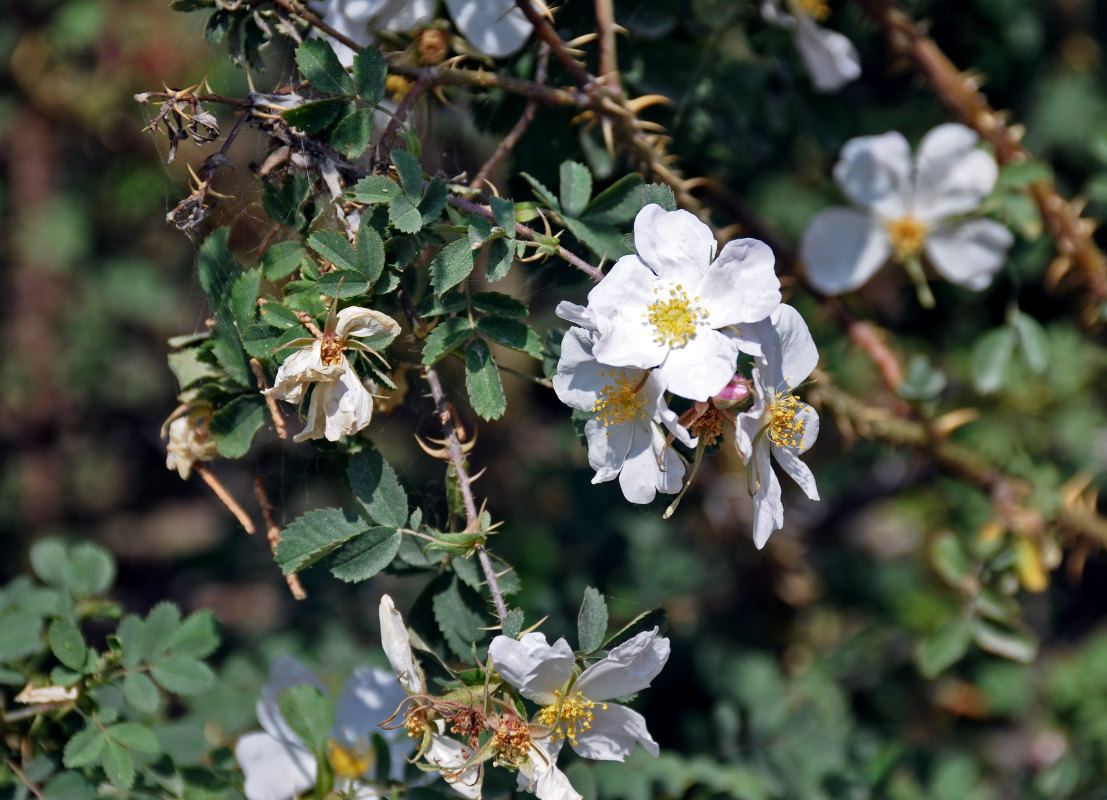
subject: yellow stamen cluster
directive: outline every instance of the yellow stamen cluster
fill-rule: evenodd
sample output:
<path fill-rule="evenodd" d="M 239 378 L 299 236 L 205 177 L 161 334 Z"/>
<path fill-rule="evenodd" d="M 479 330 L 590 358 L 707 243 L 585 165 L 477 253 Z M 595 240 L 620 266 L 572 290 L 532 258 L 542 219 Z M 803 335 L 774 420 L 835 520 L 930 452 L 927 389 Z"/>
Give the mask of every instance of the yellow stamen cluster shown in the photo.
<path fill-rule="evenodd" d="M 530 749 L 531 737 L 527 723 L 517 716 L 506 716 L 501 719 L 492 738 L 492 747 L 497 753 L 495 764 L 501 766 L 519 767 L 527 757 Z"/>
<path fill-rule="evenodd" d="M 394 102 L 398 104 L 402 102 L 412 88 L 412 83 L 400 75 L 390 74 L 386 76 L 385 88 L 386 92 Z"/>
<path fill-rule="evenodd" d="M 829 16 L 830 12 L 829 3 L 825 0 L 797 0 L 797 4 L 800 11 L 802 13 L 818 22 L 824 22 Z"/>
<path fill-rule="evenodd" d="M 344 342 L 328 334 L 322 340 L 320 351 L 321 362 L 326 366 L 332 366 L 340 363 L 344 346 Z"/>
<path fill-rule="evenodd" d="M 694 304 L 699 302 L 699 297 L 689 299 L 682 286 L 678 284 L 670 290 L 670 297 L 666 300 L 658 299 L 648 307 L 648 313 L 643 314 L 654 327 L 657 333 L 655 339 L 657 343 L 673 348 L 683 347 L 695 336 L 697 326 L 705 324 L 709 314 L 705 309 L 699 308 Z M 655 288 L 655 294 L 660 294 L 660 290 Z"/>
<path fill-rule="evenodd" d="M 572 745 L 577 744 L 577 736 L 580 732 L 589 730 L 592 726 L 596 704 L 583 696 L 581 692 L 570 698 L 563 698 L 560 691 L 555 691 L 558 701 L 543 708 L 538 715 L 539 722 L 552 728 L 551 736 L 555 739 L 568 739 Z M 600 709 L 606 710 L 607 704 L 601 704 Z"/>
<path fill-rule="evenodd" d="M 888 233 L 893 249 L 893 256 L 896 261 L 902 263 L 917 256 L 922 252 L 928 231 L 928 225 L 912 217 L 905 217 L 900 219 L 885 223 L 885 227 Z"/>
<path fill-rule="evenodd" d="M 601 371 L 601 376 L 607 377 L 614 381 L 602 389 L 597 400 L 593 405 L 591 410 L 597 418 L 603 421 L 605 427 L 633 420 L 640 415 L 644 416 L 641 400 L 637 392 L 638 386 L 622 372 L 613 372 Z"/>
<path fill-rule="evenodd" d="M 422 737 L 427 729 L 427 723 L 424 711 L 420 707 L 410 711 L 405 715 L 404 726 L 411 738 L 418 739 Z"/>
<path fill-rule="evenodd" d="M 807 405 L 798 400 L 795 395 L 787 391 L 777 391 L 771 403 L 768 435 L 773 444 L 779 447 L 802 447 L 806 421 L 798 416 Z"/>
<path fill-rule="evenodd" d="M 331 739 L 327 742 L 328 760 L 335 774 L 346 778 L 358 778 L 365 774 L 373 764 L 374 756 L 371 748 L 360 749 L 352 747 L 344 747 L 335 740 Z"/>

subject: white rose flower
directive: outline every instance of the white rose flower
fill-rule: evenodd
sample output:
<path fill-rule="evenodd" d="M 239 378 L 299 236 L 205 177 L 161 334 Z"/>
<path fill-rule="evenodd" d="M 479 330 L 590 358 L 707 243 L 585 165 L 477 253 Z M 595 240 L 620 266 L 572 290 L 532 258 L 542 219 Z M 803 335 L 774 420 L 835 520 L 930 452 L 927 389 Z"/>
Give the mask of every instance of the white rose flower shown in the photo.
<path fill-rule="evenodd" d="M 507 57 L 520 50 L 534 30 L 530 23 L 512 0 L 445 0 L 448 10 L 462 36 L 478 51 L 493 58 Z M 325 22 L 364 47 L 372 42 L 369 30 L 385 30 L 393 32 L 409 32 L 419 23 L 433 19 L 436 5 L 435 0 L 325 0 L 319 11 Z M 352 67 L 355 51 L 335 41 L 334 50 L 345 67 Z"/>
<path fill-rule="evenodd" d="M 793 13 L 789 14 L 781 10 L 779 0 L 766 0 L 761 7 L 762 17 L 770 24 L 792 31 L 802 60 L 816 90 L 826 93 L 837 91 L 861 74 L 860 61 L 856 50 L 848 38 L 838 32 L 820 27 L 816 22 L 825 20 L 830 13 L 827 0 L 789 0 L 788 5 Z"/>
<path fill-rule="evenodd" d="M 662 389 L 692 400 L 706 400 L 728 383 L 735 371 L 740 343 L 719 330 L 740 323 L 752 323 L 766 318 L 780 303 L 781 295 L 772 252 L 764 243 L 750 238 L 728 242 L 716 258 L 716 242 L 709 227 L 686 210 L 668 212 L 651 203 L 638 213 L 634 225 L 636 254 L 620 258 L 605 277 L 589 292 L 587 308 L 564 302 L 557 307 L 558 315 L 593 331 L 594 356 L 604 364 L 655 370 Z"/>
<path fill-rule="evenodd" d="M 757 548 L 763 548 L 773 531 L 783 526 L 783 506 L 781 500 L 781 485 L 771 464 L 770 454 L 796 482 L 810 499 L 819 500 L 814 475 L 798 457 L 816 442 L 819 430 L 819 418 L 814 409 L 798 400 L 791 392 L 808 377 L 818 362 L 818 353 L 806 324 L 795 308 L 782 304 L 768 321 L 759 324 L 751 333 L 760 334 L 763 354 L 755 359 L 752 377 L 755 398 L 752 407 L 736 416 L 736 445 L 750 471 L 750 490 L 754 503 L 754 541 Z"/>
<path fill-rule="evenodd" d="M 213 460 L 218 455 L 215 443 L 211 440 L 208 426 L 211 416 L 211 409 L 201 409 L 187 412 L 173 419 L 162 432 L 163 439 L 168 433 L 166 464 L 167 469 L 177 471 L 181 478 L 187 480 L 195 463 Z"/>
<path fill-rule="evenodd" d="M 799 253 L 812 286 L 825 294 L 840 294 L 860 287 L 890 258 L 910 269 L 924 303 L 932 304 L 918 262 L 923 251 L 937 272 L 949 281 L 976 291 L 987 287 L 1004 262 L 1014 237 L 1006 227 L 991 219 L 965 219 L 961 216 L 976 211 L 995 185 L 998 169 L 993 155 L 976 148 L 978 134 L 963 125 L 948 122 L 933 129 L 922 140 L 913 164 L 907 140 L 897 132 L 852 139 L 845 144 L 833 175 L 845 195 L 859 208 L 835 207 L 816 213 L 804 231 Z"/>
<path fill-rule="evenodd" d="M 295 442 L 323 437 L 336 442 L 344 435 L 351 435 L 367 427 L 371 420 L 373 405 L 372 397 L 350 365 L 344 351 L 348 349 L 369 350 L 364 344 L 350 341 L 351 337 L 358 338 L 388 336 L 390 340 L 399 334 L 401 328 L 391 317 L 369 309 L 353 306 L 340 311 L 332 331 L 330 321 L 322 339 L 296 341 L 306 343 L 286 359 L 277 372 L 273 385 L 266 394 L 294 404 L 301 402 L 307 385 L 316 384 L 311 396 L 305 429 L 294 437 Z"/>
<path fill-rule="evenodd" d="M 533 632 L 516 639 L 501 635 L 494 638 L 488 651 L 498 674 L 524 697 L 542 706 L 532 723 L 550 729 L 550 755 L 554 759 L 565 739 L 579 755 L 590 759 L 624 761 L 639 743 L 651 756 L 658 756 L 659 748 L 648 732 L 644 718 L 628 707 L 606 701 L 636 693 L 647 687 L 665 665 L 670 652 L 669 641 L 655 629 L 641 633 L 611 650 L 605 658 L 587 668 L 574 680 L 575 655 L 565 639 L 559 639 L 551 647 L 542 633 Z"/>
<path fill-rule="evenodd" d="M 660 381 L 655 372 L 648 374 L 640 369 L 615 367 L 598 362 L 593 354 L 592 335 L 583 328 L 573 327 L 565 335 L 553 385 L 558 397 L 569 406 L 595 414 L 585 425 L 590 466 L 597 471 L 592 483 L 601 483 L 618 477 L 624 496 L 632 503 L 650 503 L 658 491 L 671 494 L 679 492 L 686 467 L 680 457 L 668 444 L 657 423 L 662 423 L 685 445 L 695 448 L 696 442 L 678 422 L 677 415 L 666 406 Z"/>
<path fill-rule="evenodd" d="M 411 744 L 402 731 L 383 730 L 378 725 L 390 716 L 404 696 L 390 673 L 376 668 L 358 667 L 350 676 L 335 706 L 335 715 L 328 743 L 327 758 L 338 787 L 359 800 L 372 800 L 385 796 L 378 789 L 363 782 L 385 779 L 375 773 L 372 734 L 377 733 L 387 742 L 391 756 L 392 780 L 400 780 L 403 770 L 403 757 L 411 750 Z M 317 764 L 310 750 L 284 719 L 279 708 L 279 695 L 286 689 L 306 684 L 323 690 L 317 678 L 294 658 L 282 657 L 271 665 L 269 679 L 257 703 L 257 717 L 264 730 L 245 734 L 235 744 L 235 756 L 245 775 L 245 793 L 248 800 L 288 800 L 312 788 L 316 782 Z"/>

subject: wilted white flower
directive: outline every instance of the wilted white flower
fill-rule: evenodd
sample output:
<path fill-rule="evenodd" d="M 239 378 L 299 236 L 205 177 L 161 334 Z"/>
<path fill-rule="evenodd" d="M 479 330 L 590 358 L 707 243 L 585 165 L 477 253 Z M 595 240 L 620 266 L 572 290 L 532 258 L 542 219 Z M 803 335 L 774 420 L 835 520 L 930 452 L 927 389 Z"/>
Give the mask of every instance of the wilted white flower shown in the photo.
<path fill-rule="evenodd" d="M 170 420 L 167 428 L 163 428 L 163 438 L 168 434 L 166 465 L 167 469 L 176 470 L 182 479 L 188 479 L 194 463 L 213 460 L 217 455 L 216 444 L 211 440 L 208 424 L 211 418 L 211 409 L 193 409 Z"/>
<path fill-rule="evenodd" d="M 633 694 L 646 688 L 664 667 L 670 652 L 669 641 L 654 630 L 643 632 L 611 650 L 605 658 L 589 666 L 574 680 L 575 655 L 563 637 L 550 646 L 542 633 L 530 632 L 517 639 L 501 635 L 494 638 L 488 652 L 499 675 L 523 696 L 542 707 L 532 722 L 550 729 L 550 756 L 554 758 L 566 739 L 574 751 L 587 759 L 624 761 L 639 743 L 651 756 L 658 756 L 659 748 L 648 732 L 644 718 L 628 707 L 607 701 Z"/>
<path fill-rule="evenodd" d="M 557 315 L 593 331 L 593 352 L 599 362 L 620 367 L 653 368 L 662 389 L 692 400 L 706 400 L 728 383 L 735 371 L 740 342 L 719 330 L 740 323 L 752 323 L 766 318 L 780 303 L 781 295 L 772 252 L 764 243 L 750 238 L 728 242 L 716 258 L 716 242 L 709 227 L 687 211 L 668 212 L 651 203 L 638 212 L 634 225 L 636 255 L 623 256 L 589 293 L 587 308 L 564 302 L 557 307 Z"/>
<path fill-rule="evenodd" d="M 558 397 L 566 404 L 594 415 L 585 425 L 590 466 L 596 470 L 593 484 L 618 478 L 624 495 L 632 503 L 649 503 L 658 491 L 671 494 L 679 491 L 685 471 L 684 463 L 676 452 L 668 445 L 658 423 L 664 424 L 685 446 L 694 447 L 696 443 L 678 422 L 676 414 L 668 409 L 658 375 L 634 368 L 619 368 L 598 362 L 594 357 L 591 334 L 583 328 L 573 327 L 565 335 L 553 385 Z"/>
<path fill-rule="evenodd" d="M 375 668 L 359 667 L 350 676 L 335 706 L 334 720 L 328 740 L 327 759 L 341 791 L 351 791 L 356 800 L 374 800 L 384 795 L 375 788 L 362 782 L 385 779 L 374 770 L 373 733 L 382 736 L 389 746 L 392 780 L 400 780 L 403 770 L 403 757 L 412 747 L 401 731 L 382 730 L 378 725 L 391 715 L 404 695 L 389 672 Z M 245 793 L 248 800 L 288 800 L 312 788 L 317 778 L 317 763 L 309 748 L 291 728 L 280 712 L 279 697 L 286 689 L 307 685 L 323 690 L 317 678 L 294 658 L 282 657 L 271 665 L 269 678 L 257 703 L 257 716 L 263 730 L 244 734 L 235 744 L 235 756 L 245 775 Z"/>
<path fill-rule="evenodd" d="M 533 31 L 532 26 L 512 0 L 446 0 L 446 6 L 460 33 L 478 51 L 494 58 L 506 57 L 520 50 Z M 325 0 L 320 11 L 324 21 L 343 34 L 364 46 L 371 42 L 369 30 L 385 30 L 395 32 L 409 32 L 419 23 L 434 19 L 436 0 Z M 334 48 L 344 66 L 352 66 L 355 52 L 335 41 Z"/>
<path fill-rule="evenodd" d="M 844 194 L 859 208 L 835 207 L 816 213 L 801 238 L 800 255 L 812 286 L 825 294 L 839 294 L 861 287 L 889 258 L 903 264 L 912 274 L 924 303 L 931 304 L 918 262 L 924 251 L 936 271 L 948 280 L 974 290 L 985 289 L 1004 262 L 1013 238 L 1008 228 L 993 220 L 961 217 L 977 210 L 997 181 L 997 166 L 993 155 L 976 148 L 978 134 L 963 125 L 948 122 L 933 129 L 922 140 L 913 164 L 907 140 L 897 132 L 852 139 L 845 144 L 833 175 Z"/>
<path fill-rule="evenodd" d="M 815 443 L 819 430 L 819 418 L 814 409 L 798 400 L 792 391 L 808 378 L 818 361 L 818 353 L 806 324 L 796 309 L 782 304 L 768 321 L 759 324 L 752 333 L 760 334 L 763 353 L 755 361 L 752 375 L 755 397 L 752 407 L 737 415 L 736 440 L 738 449 L 749 468 L 750 491 L 754 501 L 754 541 L 758 548 L 763 547 L 773 531 L 784 525 L 780 483 L 771 464 L 770 453 L 812 501 L 820 499 L 814 477 L 799 456 Z"/>
<path fill-rule="evenodd" d="M 820 27 L 817 23 L 825 20 L 829 15 L 828 0 L 788 0 L 787 4 L 792 13 L 781 10 L 779 0 L 766 0 L 761 7 L 761 13 L 766 22 L 793 32 L 797 48 L 814 86 L 819 92 L 835 92 L 861 74 L 860 61 L 856 50 L 847 37 L 835 31 Z"/>
<path fill-rule="evenodd" d="M 286 359 L 279 369 L 272 386 L 265 394 L 296 404 L 301 401 L 308 384 L 316 384 L 311 396 L 305 429 L 294 437 L 295 441 L 325 437 L 331 441 L 337 441 L 344 435 L 351 435 L 367 427 L 372 418 L 373 398 L 349 364 L 344 351 L 348 349 L 369 350 L 362 343 L 350 342 L 350 338 L 386 337 L 389 341 L 400 333 L 400 326 L 389 316 L 372 310 L 354 306 L 338 312 L 336 325 L 330 320 L 322 338 L 311 340 L 296 340 L 305 344 Z"/>

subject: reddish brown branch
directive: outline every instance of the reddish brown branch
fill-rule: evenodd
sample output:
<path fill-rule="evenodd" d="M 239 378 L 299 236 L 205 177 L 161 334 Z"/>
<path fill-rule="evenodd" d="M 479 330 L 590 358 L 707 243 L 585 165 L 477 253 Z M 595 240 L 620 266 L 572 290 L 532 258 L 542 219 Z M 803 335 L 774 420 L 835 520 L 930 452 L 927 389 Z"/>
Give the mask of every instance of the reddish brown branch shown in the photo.
<path fill-rule="evenodd" d="M 212 490 L 218 499 L 228 508 L 248 534 L 254 534 L 256 529 L 252 520 L 243 508 L 214 474 L 202 464 L 196 463 L 192 468 Z"/>
<path fill-rule="evenodd" d="M 273 506 L 267 494 L 262 477 L 256 477 L 254 483 L 255 497 L 261 509 L 266 529 L 268 542 L 274 555 L 281 540 L 281 527 L 276 523 L 273 513 Z M 293 597 L 297 600 L 302 600 L 306 598 L 307 594 L 302 585 L 297 574 L 293 573 L 285 576 L 286 582 Z"/>
<path fill-rule="evenodd" d="M 288 435 L 286 424 L 276 399 L 272 396 L 266 393 L 268 386 L 266 377 L 260 361 L 256 358 L 251 358 L 249 363 L 257 381 L 258 386 L 265 400 L 279 439 L 287 439 Z"/>

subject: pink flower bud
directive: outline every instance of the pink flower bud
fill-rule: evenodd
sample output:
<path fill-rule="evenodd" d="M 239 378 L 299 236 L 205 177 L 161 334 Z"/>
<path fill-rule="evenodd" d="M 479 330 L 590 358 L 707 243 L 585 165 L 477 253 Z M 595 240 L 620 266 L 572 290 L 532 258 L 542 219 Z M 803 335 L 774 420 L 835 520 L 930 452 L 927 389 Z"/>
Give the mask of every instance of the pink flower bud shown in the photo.
<path fill-rule="evenodd" d="M 737 373 L 726 386 L 710 400 L 719 409 L 728 409 L 744 403 L 751 395 L 749 379 Z"/>

